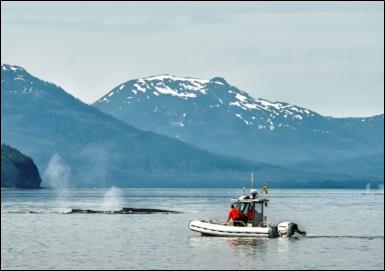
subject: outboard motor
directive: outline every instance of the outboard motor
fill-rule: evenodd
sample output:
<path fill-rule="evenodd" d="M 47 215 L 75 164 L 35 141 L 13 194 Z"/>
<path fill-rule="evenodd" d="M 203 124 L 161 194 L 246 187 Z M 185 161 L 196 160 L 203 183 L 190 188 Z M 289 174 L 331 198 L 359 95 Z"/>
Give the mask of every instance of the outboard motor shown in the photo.
<path fill-rule="evenodd" d="M 278 227 L 275 225 L 271 225 L 269 231 L 269 237 L 271 238 L 275 238 L 279 236 L 278 231 Z"/>
<path fill-rule="evenodd" d="M 296 233 L 298 233 L 304 236 L 307 233 L 304 231 L 300 231 L 297 224 L 296 223 L 288 222 L 282 222 L 278 224 L 278 235 L 281 237 L 288 237 L 288 238 L 292 236 Z"/>

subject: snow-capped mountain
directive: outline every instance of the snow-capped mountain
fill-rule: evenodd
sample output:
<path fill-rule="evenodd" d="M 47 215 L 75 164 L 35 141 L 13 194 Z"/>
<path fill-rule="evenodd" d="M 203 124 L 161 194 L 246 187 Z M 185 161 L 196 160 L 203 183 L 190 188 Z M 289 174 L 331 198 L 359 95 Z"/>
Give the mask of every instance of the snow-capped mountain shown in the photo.
<path fill-rule="evenodd" d="M 112 185 L 127 186 L 172 186 L 177 187 L 190 186 L 243 186 L 236 182 L 248 180 L 249 172 L 253 170 L 261 177 L 282 181 L 282 175 L 298 181 L 298 173 L 273 165 L 215 154 L 195 147 L 175 139 L 153 133 L 140 130 L 110 116 L 89 105 L 83 103 L 56 85 L 36 78 L 21 67 L 9 65 L 1 65 L 1 142 L 17 147 L 33 158 L 42 173 L 46 170 L 49 160 L 58 155 L 63 162 L 57 168 L 69 168 L 69 186 L 108 186 Z M 59 175 L 59 181 L 64 179 Z"/>
<path fill-rule="evenodd" d="M 287 187 L 364 187 L 368 181 L 383 183 L 384 115 L 367 118 L 350 118 L 336 119 L 322 116 L 310 110 L 280 102 L 276 103 L 254 98 L 230 85 L 222 78 L 204 80 L 163 75 L 129 81 L 116 87 L 97 103 L 105 111 L 139 127 L 169 135 L 175 139 L 138 129 L 83 103 L 54 84 L 35 77 L 21 67 L 2 64 L 1 75 L 1 141 L 23 150 L 35 160 L 43 172 L 53 155 L 59 154 L 71 169 L 71 184 L 89 186 L 121 185 L 126 186 L 166 186 L 239 187 L 248 184 L 249 172 L 254 170 L 257 182 L 269 182 L 272 186 Z M 254 162 L 211 153 L 206 150 L 233 155 L 262 162 Z M 298 162 L 288 168 L 272 165 L 283 161 Z M 179 140 L 188 142 L 205 149 L 200 149 L 184 143 Z M 241 179 L 247 182 L 240 185 Z"/>
<path fill-rule="evenodd" d="M 181 104 L 188 107 L 188 103 L 196 105 L 193 109 L 199 109 L 211 114 L 220 111 L 225 111 L 229 113 L 228 116 L 233 118 L 243 125 L 253 127 L 259 130 L 267 129 L 269 130 L 290 128 L 293 129 L 306 118 L 317 115 L 309 110 L 286 103 L 274 102 L 274 103 L 264 99 L 254 99 L 246 93 L 228 84 L 223 78 L 217 77 L 210 80 L 206 80 L 184 77 L 179 77 L 168 75 L 160 75 L 129 81 L 120 85 L 98 100 L 95 106 L 102 108 L 111 108 L 112 103 L 115 109 L 124 112 L 129 111 L 132 105 L 136 103 L 147 104 L 155 104 L 161 107 L 154 106 L 153 113 L 159 113 L 162 108 L 163 102 L 168 102 L 162 98 Z M 187 115 L 189 108 L 180 107 L 173 110 L 166 108 L 166 114 L 171 113 L 169 126 L 178 126 L 182 127 L 193 124 Z"/>
<path fill-rule="evenodd" d="M 247 92 L 240 90 L 219 76 L 208 80 L 168 75 L 159 75 L 129 81 L 120 84 L 94 103 L 95 107 L 113 116 L 141 129 L 157 132 L 195 145 L 219 153 L 233 155 L 244 158 L 283 164 L 307 161 L 317 159 L 329 159 L 339 157 L 353 157 L 370 154 L 374 151 L 378 152 L 381 145 L 383 146 L 383 115 L 370 118 L 337 118 L 325 117 L 311 110 L 283 102 L 272 102 L 265 99 L 251 97 Z"/>

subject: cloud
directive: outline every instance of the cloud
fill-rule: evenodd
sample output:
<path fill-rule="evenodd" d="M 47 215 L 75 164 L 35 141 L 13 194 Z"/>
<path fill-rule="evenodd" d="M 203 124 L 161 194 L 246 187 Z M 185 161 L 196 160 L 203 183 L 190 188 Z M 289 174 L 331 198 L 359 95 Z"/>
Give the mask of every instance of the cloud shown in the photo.
<path fill-rule="evenodd" d="M 252 3 L 224 2 L 220 3 L 206 2 L 174 2 L 92 3 L 37 4 L 9 4 L 2 8 L 2 56 L 6 62 L 17 63 L 37 71 L 40 77 L 56 82 L 85 102 L 93 102 L 119 83 L 135 78 L 164 73 L 205 78 L 224 75 L 228 81 L 258 97 L 281 101 L 289 98 L 288 102 L 313 109 L 314 103 L 312 97 L 330 96 L 336 99 L 325 101 L 320 100 L 316 109 L 321 113 L 329 115 L 340 114 L 344 96 L 351 101 L 361 101 L 360 107 L 374 114 L 383 112 L 383 103 L 384 29 L 383 2 L 365 2 L 343 3 L 339 2 L 311 3 L 292 2 L 288 4 L 281 2 L 272 4 L 265 2 Z M 352 115 L 361 110 L 354 106 L 344 109 L 347 115 Z M 375 97 L 379 101 L 374 104 L 367 101 L 367 96 Z M 309 96 L 309 89 L 314 92 Z"/>

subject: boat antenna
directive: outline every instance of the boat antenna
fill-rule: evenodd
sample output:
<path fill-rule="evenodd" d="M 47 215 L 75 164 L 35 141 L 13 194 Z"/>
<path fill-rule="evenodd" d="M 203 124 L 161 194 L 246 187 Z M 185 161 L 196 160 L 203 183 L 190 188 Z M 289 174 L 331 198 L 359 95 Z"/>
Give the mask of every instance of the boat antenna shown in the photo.
<path fill-rule="evenodd" d="M 254 177 L 254 173 L 252 171 L 251 176 L 251 189 L 250 190 L 254 189 L 253 188 Z"/>

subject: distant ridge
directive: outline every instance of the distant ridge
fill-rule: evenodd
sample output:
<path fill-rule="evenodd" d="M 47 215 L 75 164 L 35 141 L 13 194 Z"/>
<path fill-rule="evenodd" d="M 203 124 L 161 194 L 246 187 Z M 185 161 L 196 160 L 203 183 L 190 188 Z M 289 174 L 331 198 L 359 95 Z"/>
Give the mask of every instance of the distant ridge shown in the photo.
<path fill-rule="evenodd" d="M 237 88 L 229 83 L 223 78 L 201 79 L 168 75 L 156 75 L 127 81 L 116 86 L 93 104 L 96 108 L 140 129 L 151 131 L 169 136 L 216 153 L 280 165 L 298 170 L 301 163 L 315 170 L 320 162 L 324 173 L 332 173 L 348 174 L 357 178 L 383 180 L 384 172 L 383 167 L 372 166 L 380 163 L 384 153 L 384 115 L 362 118 L 335 118 L 323 116 L 309 109 L 283 102 L 272 102 L 265 99 L 251 97 L 248 93 Z M 352 161 L 367 161 L 359 168 L 340 168 L 336 166 L 347 160 Z"/>

